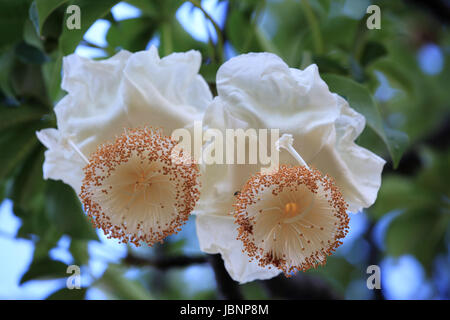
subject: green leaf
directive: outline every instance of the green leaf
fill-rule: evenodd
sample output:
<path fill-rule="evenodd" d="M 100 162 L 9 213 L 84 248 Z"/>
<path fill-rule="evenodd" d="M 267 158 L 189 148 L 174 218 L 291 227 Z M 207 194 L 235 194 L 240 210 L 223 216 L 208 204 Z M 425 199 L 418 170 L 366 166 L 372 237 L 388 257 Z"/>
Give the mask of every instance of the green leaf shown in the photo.
<path fill-rule="evenodd" d="M 4 202 L 2 201 L 4 200 L 6 196 L 5 195 L 6 191 L 5 193 L 6 188 L 5 183 L 4 181 L 0 181 L 0 202 Z"/>
<path fill-rule="evenodd" d="M 366 78 L 363 67 L 360 64 L 354 57 L 350 57 L 349 60 L 350 71 L 351 77 L 359 83 L 361 83 L 365 82 Z"/>
<path fill-rule="evenodd" d="M 152 1 L 142 0 L 126 0 L 126 2 L 140 9 L 143 13 L 145 15 L 153 17 L 157 17 L 159 13 L 159 11 L 157 7 L 156 8 L 156 3 Z"/>
<path fill-rule="evenodd" d="M 0 73 L 0 89 L 4 94 L 7 97 L 13 100 L 17 104 L 18 104 L 17 100 L 16 100 L 10 79 L 10 75 L 13 68 L 14 59 L 15 57 L 14 50 L 6 50 L 0 54 L 0 70 L 3 70 Z M 3 118 L 0 118 L 0 121 L 3 122 Z"/>
<path fill-rule="evenodd" d="M 16 47 L 15 50 L 16 56 L 25 63 L 38 64 L 42 64 L 49 61 L 49 59 L 46 54 L 39 49 L 32 45 L 30 45 L 24 42 L 20 42 Z"/>
<path fill-rule="evenodd" d="M 67 3 L 59 7 L 52 12 L 47 18 L 44 25 L 42 27 L 41 33 L 39 36 L 47 53 L 52 56 L 60 51 L 59 48 L 59 39 L 64 29 L 66 29 L 66 23 L 65 16 L 69 3 Z M 33 31 L 36 33 L 34 26 L 33 27 Z"/>
<path fill-rule="evenodd" d="M 412 208 L 420 208 L 425 210 L 428 206 L 436 201 L 436 195 L 434 195 L 416 183 L 417 182 L 412 183 L 411 179 L 406 177 L 395 175 L 389 175 L 383 178 L 381 187 L 378 194 L 377 200 L 373 206 L 371 207 L 369 211 L 372 217 L 376 219 L 380 218 L 387 213 L 394 210 L 400 210 Z"/>
<path fill-rule="evenodd" d="M 48 300 L 84 300 L 86 295 L 87 289 L 88 288 L 82 288 L 78 289 L 74 288 L 74 289 L 63 288 L 53 293 L 45 299 Z"/>
<path fill-rule="evenodd" d="M 18 166 L 23 162 L 38 143 L 38 141 L 35 135 L 35 131 L 40 128 L 40 124 L 36 122 L 24 128 L 21 128 L 4 132 L 0 138 L 0 149 L 5 151 L 0 152 L 0 180 L 11 174 L 12 170 Z"/>
<path fill-rule="evenodd" d="M 259 46 L 258 40 L 255 33 L 256 29 L 250 24 L 244 12 L 236 10 L 231 10 L 226 27 L 226 32 L 228 36 L 229 40 L 233 46 L 240 53 L 244 53 L 249 51 L 253 51 L 257 52 L 262 50 Z"/>
<path fill-rule="evenodd" d="M 78 265 L 84 265 L 88 263 L 89 261 L 88 242 L 89 241 L 85 240 L 72 239 L 71 244 L 69 250 L 72 255 L 74 259 L 74 263 Z"/>
<path fill-rule="evenodd" d="M 14 201 L 14 209 L 15 211 L 19 208 L 25 211 L 38 210 L 43 206 L 44 195 L 43 192 L 45 184 L 43 179 L 42 168 L 44 160 L 44 147 L 39 144 L 27 159 L 19 172 L 13 181 L 11 194 L 7 196 Z"/>
<path fill-rule="evenodd" d="M 348 53 L 351 52 L 354 40 L 356 36 L 357 27 L 359 22 L 350 18 L 342 16 L 335 17 L 329 18 L 323 21 L 322 31 L 325 45 L 326 47 L 335 49 L 336 48 L 342 48 L 344 51 L 346 56 L 348 57 Z"/>
<path fill-rule="evenodd" d="M 0 49 L 4 46 L 12 44 L 22 39 L 23 34 L 24 24 L 28 16 L 28 10 L 31 0 L 14 0 L 12 1 L 2 1 L 0 13 Z"/>
<path fill-rule="evenodd" d="M 24 27 L 23 40 L 26 44 L 33 46 L 37 48 L 43 52 L 45 52 L 44 46 L 43 43 L 41 36 L 39 36 L 34 27 L 32 22 L 28 19 L 25 23 Z"/>
<path fill-rule="evenodd" d="M 82 39 L 85 33 L 94 22 L 107 14 L 114 5 L 121 0 L 98 0 L 94 1 L 90 0 L 74 0 L 69 4 L 79 6 L 81 13 L 81 28 L 71 30 L 67 28 L 66 23 L 68 17 L 67 13 L 63 21 L 63 31 L 60 40 L 60 48 L 64 56 L 74 52 L 74 51 Z"/>
<path fill-rule="evenodd" d="M 386 58 L 382 58 L 375 61 L 371 64 L 370 69 L 373 70 L 380 71 L 394 84 L 405 91 L 408 94 L 413 96 L 418 93 L 416 93 L 414 88 L 414 84 L 411 77 L 410 71 L 405 70 L 399 65 L 394 61 Z"/>
<path fill-rule="evenodd" d="M 42 69 L 41 65 L 36 64 L 24 63 L 19 59 L 16 59 L 17 63 L 15 64 L 14 71 L 11 75 L 12 84 L 15 93 L 21 100 L 26 102 L 31 101 L 34 103 L 38 102 L 40 104 L 44 106 L 50 106 L 50 105 L 45 86 L 45 83 L 43 79 Z"/>
<path fill-rule="evenodd" d="M 62 278 L 67 277 L 67 265 L 62 262 L 50 259 L 49 257 L 38 259 L 33 261 L 27 271 L 22 277 L 20 281 L 20 285 L 24 283 L 31 280 L 40 280 L 47 279 Z"/>
<path fill-rule="evenodd" d="M 349 73 L 346 67 L 342 65 L 339 61 L 330 57 L 328 57 L 324 55 L 314 55 L 312 58 L 314 62 L 318 65 L 320 71 L 326 73 L 333 73 L 345 75 Z"/>
<path fill-rule="evenodd" d="M 269 292 L 265 290 L 261 290 L 261 286 L 258 282 L 254 281 L 253 282 L 249 282 L 244 284 L 240 286 L 240 288 L 245 298 L 245 299 L 252 300 L 266 300 L 272 298 L 270 297 L 269 296 Z M 194 297 L 196 298 L 200 298 L 204 295 L 206 295 L 205 299 L 217 299 L 217 298 L 212 291 L 208 295 L 208 292 L 200 292 Z"/>
<path fill-rule="evenodd" d="M 397 168 L 402 156 L 408 147 L 409 141 L 408 135 L 404 132 L 390 128 L 386 125 L 384 125 L 384 129 L 386 137 L 385 142 L 391 155 L 393 162 L 395 168 Z"/>
<path fill-rule="evenodd" d="M 193 49 L 201 51 L 202 55 L 206 56 L 207 49 L 207 45 L 204 43 L 196 40 L 191 37 L 184 29 L 181 25 L 176 19 L 172 19 L 172 21 L 167 22 L 160 26 L 161 34 L 160 38 L 161 42 L 159 49 L 161 56 L 165 56 L 173 52 L 180 52 L 187 51 Z"/>
<path fill-rule="evenodd" d="M 18 238 L 30 239 L 33 240 L 38 236 L 41 242 L 48 243 L 45 245 L 41 245 L 34 250 L 39 252 L 39 257 L 45 256 L 48 252 L 56 243 L 62 234 L 57 230 L 56 230 L 54 225 L 52 224 L 43 208 L 27 211 L 18 206 L 15 205 L 13 209 L 15 215 L 22 219 L 22 224 L 17 234 Z M 45 238 L 45 241 L 41 240 Z"/>
<path fill-rule="evenodd" d="M 53 55 L 51 62 L 44 64 L 42 69 L 43 73 L 43 76 L 45 80 L 47 91 L 48 96 L 50 97 L 51 101 L 55 102 L 59 100 L 62 96 L 64 94 L 61 88 L 61 83 L 62 79 L 61 75 L 62 61 L 63 58 L 60 50 Z"/>
<path fill-rule="evenodd" d="M 98 239 L 95 232 L 95 228 L 90 224 L 86 216 L 82 211 L 80 201 L 71 187 L 60 181 L 48 180 L 47 182 L 46 197 L 46 208 L 49 218 L 59 231 L 76 239 L 94 240 Z"/>
<path fill-rule="evenodd" d="M 167 241 L 166 244 L 165 250 L 165 254 L 170 255 L 181 255 L 183 254 L 183 250 L 186 244 L 187 240 L 185 239 L 179 239 L 181 240 L 173 241 Z"/>
<path fill-rule="evenodd" d="M 361 58 L 361 65 L 365 67 L 380 58 L 386 55 L 387 53 L 385 46 L 378 42 L 370 41 L 364 46 Z"/>
<path fill-rule="evenodd" d="M 305 274 L 313 275 L 320 274 L 333 285 L 333 287 L 337 289 L 342 292 L 345 292 L 347 286 L 352 280 L 352 273 L 354 270 L 354 266 L 345 259 L 345 258 L 333 255 L 333 256 L 328 257 L 326 264 L 317 268 L 307 270 Z"/>
<path fill-rule="evenodd" d="M 19 107 L 8 107 L 0 106 L 0 131 L 14 127 L 18 125 L 23 125 L 30 122 L 41 119 L 46 112 L 46 110 L 38 107 L 33 107 L 23 105 Z"/>
<path fill-rule="evenodd" d="M 118 22 L 110 27 L 107 34 L 106 39 L 110 46 L 116 48 L 120 48 L 134 52 L 144 50 L 147 44 L 150 40 L 155 31 L 157 26 L 153 19 L 146 17 L 138 18 L 123 20 Z"/>
<path fill-rule="evenodd" d="M 30 20 L 32 21 L 35 28 L 38 34 L 41 34 L 42 28 L 46 20 L 51 13 L 57 8 L 69 0 L 34 0 L 30 7 L 29 14 Z"/>
<path fill-rule="evenodd" d="M 100 279 L 96 281 L 94 285 L 104 289 L 107 293 L 111 294 L 113 298 L 124 300 L 147 300 L 152 299 L 151 295 L 148 292 L 141 284 L 136 281 L 130 280 L 124 277 L 122 268 L 116 265 L 109 264 L 108 268 Z"/>
<path fill-rule="evenodd" d="M 384 123 L 378 108 L 372 96 L 367 88 L 360 84 L 348 78 L 342 76 L 331 74 L 326 74 L 322 77 L 328 85 L 331 91 L 336 93 L 344 97 L 348 101 L 350 106 L 358 112 L 365 116 L 368 126 L 377 133 L 377 134 L 385 143 L 393 161 L 395 169 L 397 167 L 403 153 L 408 145 L 408 138 L 405 133 L 392 129 L 387 128 Z"/>
<path fill-rule="evenodd" d="M 437 254 L 445 249 L 444 237 L 450 220 L 448 214 L 443 214 L 437 207 L 433 210 L 429 211 L 423 210 L 412 210 L 404 213 L 395 218 L 391 223 L 387 231 L 385 241 L 388 254 L 395 257 L 406 254 L 412 254 L 425 266 L 428 271 L 431 269 L 434 258 Z"/>

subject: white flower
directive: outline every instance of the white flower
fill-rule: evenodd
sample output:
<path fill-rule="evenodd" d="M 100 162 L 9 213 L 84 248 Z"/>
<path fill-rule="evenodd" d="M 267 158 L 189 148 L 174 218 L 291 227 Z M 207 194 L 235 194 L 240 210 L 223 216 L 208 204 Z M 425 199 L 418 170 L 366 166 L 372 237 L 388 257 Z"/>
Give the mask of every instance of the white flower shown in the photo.
<path fill-rule="evenodd" d="M 198 73 L 202 59 L 198 52 L 174 53 L 160 60 L 155 46 L 149 50 L 132 54 L 123 50 L 108 60 L 94 61 L 74 55 L 64 58 L 62 87 L 69 93 L 55 106 L 58 129 L 49 128 L 37 132 L 38 139 L 47 147 L 43 169 L 44 178 L 64 181 L 76 191 L 84 205 L 85 210 L 96 226 L 102 228 L 106 235 L 139 245 L 142 241 L 150 245 L 177 231 L 187 219 L 198 199 L 198 167 L 182 162 L 172 163 L 173 155 L 172 151 L 177 143 L 168 136 L 177 128 L 192 128 L 194 121 L 202 119 L 205 107 L 212 101 L 212 95 L 206 82 Z"/>
<path fill-rule="evenodd" d="M 309 165 L 332 177 L 349 208 L 349 212 L 356 212 L 373 204 L 381 183 L 381 173 L 385 161 L 369 151 L 355 144 L 354 140 L 360 135 L 365 125 L 365 118 L 349 107 L 348 103 L 336 94 L 330 92 L 325 82 L 321 79 L 316 65 L 312 65 L 304 70 L 290 68 L 277 56 L 267 53 L 250 53 L 233 58 L 220 67 L 217 76 L 218 95 L 206 111 L 203 122 L 204 128 L 216 128 L 220 130 L 242 128 L 279 128 L 281 134 L 291 134 L 294 140 L 293 147 Z M 198 235 L 201 249 L 209 253 L 221 253 L 226 267 L 232 278 L 243 283 L 257 279 L 271 278 L 279 273 L 278 269 L 258 266 L 258 261 L 249 262 L 242 241 L 236 240 L 238 236 L 238 227 L 233 218 L 233 205 L 236 201 L 235 192 L 240 191 L 249 179 L 260 170 L 260 165 L 208 165 L 203 167 L 201 197 L 195 210 Z M 298 161 L 287 152 L 280 152 L 280 164 L 299 165 Z"/>
<path fill-rule="evenodd" d="M 73 54 L 64 58 L 62 88 L 69 93 L 56 105 L 57 129 L 51 128 L 37 132 L 38 139 L 47 147 L 43 169 L 44 179 L 61 180 L 71 186 L 78 194 L 81 190 L 84 174 L 82 169 L 86 164 L 82 157 L 74 150 L 79 149 L 87 159 L 100 145 L 112 141 L 123 132 L 125 128 L 134 128 L 148 126 L 162 128 L 165 135 L 170 135 L 174 129 L 191 127 L 194 121 L 202 118 L 204 110 L 213 98 L 206 81 L 198 74 L 201 63 L 200 52 L 192 51 L 184 53 L 175 53 L 160 59 L 156 48 L 152 47 L 147 51 L 133 53 L 122 51 L 108 60 L 94 61 Z"/>

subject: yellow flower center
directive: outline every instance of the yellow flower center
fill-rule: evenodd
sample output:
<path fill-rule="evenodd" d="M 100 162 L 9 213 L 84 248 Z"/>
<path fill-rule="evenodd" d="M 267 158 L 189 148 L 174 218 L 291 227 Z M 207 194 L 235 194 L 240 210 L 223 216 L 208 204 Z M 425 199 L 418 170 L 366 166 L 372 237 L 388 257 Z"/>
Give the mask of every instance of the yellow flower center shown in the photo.
<path fill-rule="evenodd" d="M 299 214 L 299 206 L 294 202 L 290 202 L 284 205 L 284 218 L 292 218 Z"/>

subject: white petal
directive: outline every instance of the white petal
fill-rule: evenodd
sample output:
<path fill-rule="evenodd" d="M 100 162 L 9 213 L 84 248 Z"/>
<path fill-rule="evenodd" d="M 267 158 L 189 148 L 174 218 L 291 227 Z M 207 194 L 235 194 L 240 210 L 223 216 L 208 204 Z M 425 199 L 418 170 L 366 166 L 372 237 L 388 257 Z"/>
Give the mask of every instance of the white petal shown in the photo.
<path fill-rule="evenodd" d="M 323 172 L 325 172 L 334 178 L 345 199 L 349 205 L 349 211 L 355 213 L 370 206 L 375 202 L 378 191 L 381 185 L 381 175 L 385 160 L 376 155 L 368 150 L 357 145 L 354 141 L 364 129 L 365 123 L 364 117 L 349 107 L 347 102 L 339 96 L 339 100 L 342 106 L 342 111 L 340 116 L 336 122 L 336 130 L 334 135 L 330 136 L 329 142 L 311 162 L 315 166 Z"/>
<path fill-rule="evenodd" d="M 173 54 L 163 59 L 159 58 L 156 48 L 152 47 L 150 50 L 132 54 L 126 51 L 121 51 L 113 57 L 105 60 L 96 61 L 80 57 L 74 54 L 64 58 L 62 87 L 69 93 L 55 106 L 58 130 L 42 131 L 37 135 L 48 148 L 44 165 L 44 174 L 46 178 L 59 179 L 69 183 L 78 193 L 82 182 L 82 169 L 85 164 L 80 156 L 76 153 L 71 145 L 74 145 L 88 158 L 96 149 L 100 145 L 113 140 L 123 132 L 124 128 L 143 126 L 162 127 L 166 134 L 171 134 L 173 129 L 191 126 L 194 119 L 201 119 L 204 107 L 212 101 L 212 95 L 206 83 L 198 73 L 201 61 L 200 53 L 192 51 L 185 53 Z"/>
<path fill-rule="evenodd" d="M 258 279 L 271 279 L 282 272 L 275 268 L 268 269 L 259 267 L 256 261 L 249 262 L 249 258 L 246 254 L 242 252 L 243 248 L 242 241 L 236 240 L 237 234 L 237 227 L 232 217 L 209 215 L 200 215 L 196 217 L 197 234 L 199 241 L 201 250 L 207 253 L 213 254 L 220 253 L 224 261 L 225 267 L 233 280 L 243 283 L 249 282 Z"/>
<path fill-rule="evenodd" d="M 381 180 L 381 171 L 384 164 L 383 160 L 369 151 L 356 145 L 353 140 L 363 131 L 365 123 L 364 118 L 349 107 L 343 98 L 330 92 L 325 82 L 321 79 L 316 65 L 312 65 L 304 70 L 291 69 L 277 56 L 267 53 L 251 53 L 232 58 L 219 69 L 217 76 L 218 96 L 205 112 L 203 125 L 205 129 L 214 128 L 224 131 L 229 128 L 256 129 L 275 128 L 280 129 L 280 135 L 290 134 L 294 140 L 293 147 L 308 164 L 318 167 L 324 173 L 334 177 L 352 211 L 368 206 L 374 202 Z M 232 277 L 246 280 L 252 278 L 243 266 L 247 260 L 240 254 L 241 246 L 234 242 L 235 235 L 226 237 L 235 230 L 230 215 L 234 201 L 234 192 L 239 191 L 251 175 L 260 170 L 260 165 L 209 165 L 203 167 L 202 186 L 202 196 L 196 208 L 198 233 L 202 248 L 208 252 L 221 252 Z M 280 152 L 280 163 L 298 165 L 297 161 L 287 152 Z M 220 230 L 216 229 L 227 224 L 219 219 L 226 219 L 229 225 Z M 257 273 L 251 273 L 256 278 L 265 276 Z"/>
<path fill-rule="evenodd" d="M 55 108 L 55 112 L 57 116 L 58 129 L 69 132 L 75 129 L 86 120 L 94 119 L 101 115 L 110 113 L 112 105 L 116 104 L 121 78 L 122 71 L 126 64 L 131 54 L 126 51 L 121 51 L 113 57 L 109 59 L 99 61 L 95 61 L 73 54 L 64 58 L 63 63 L 63 73 L 62 88 L 69 93 Z"/>
<path fill-rule="evenodd" d="M 325 83 L 321 80 L 316 66 L 310 66 L 304 71 L 289 69 L 285 63 L 275 55 L 266 53 L 251 53 L 234 58 L 225 63 L 218 71 L 217 79 L 219 95 L 208 108 L 205 113 L 203 121 L 204 129 L 215 128 L 225 133 L 225 129 L 271 128 L 280 129 L 280 134 L 288 133 L 293 135 L 295 148 L 307 162 L 315 156 L 328 141 L 328 137 L 334 132 L 334 123 L 340 113 L 337 96 L 329 92 L 328 88 Z M 196 212 L 214 212 L 218 214 L 228 214 L 228 212 L 220 212 L 220 206 L 210 207 L 209 198 L 215 199 L 216 204 L 222 202 L 226 203 L 226 208 L 231 208 L 234 201 L 234 192 L 239 191 L 250 176 L 261 169 L 261 165 L 234 165 L 230 167 L 223 165 L 208 165 L 203 168 L 204 172 L 202 176 L 202 196 L 198 204 Z M 286 152 L 280 152 L 280 163 L 298 164 L 296 160 Z"/>
<path fill-rule="evenodd" d="M 81 191 L 81 182 L 84 176 L 82 169 L 86 163 L 79 157 L 73 149 L 59 141 L 60 134 L 57 129 L 50 128 L 35 132 L 38 138 L 48 149 L 45 153 L 45 161 L 43 165 L 43 179 L 49 179 L 60 180 L 69 185 L 75 190 L 77 194 Z"/>
<path fill-rule="evenodd" d="M 174 53 L 164 58 L 160 59 L 154 46 L 148 51 L 135 53 L 129 60 L 124 72 L 124 81 L 121 87 L 121 95 L 130 123 L 134 126 L 150 125 L 163 128 L 166 134 L 171 134 L 173 130 L 184 127 L 203 117 L 203 109 L 212 101 L 212 95 L 205 81 L 198 73 L 201 62 L 201 55 L 195 51 L 190 51 L 186 53 Z"/>
<path fill-rule="evenodd" d="M 333 129 L 333 125 L 340 112 L 336 96 L 331 93 L 324 81 L 320 78 L 317 67 L 313 64 L 303 71 L 289 68 L 278 56 L 268 53 L 251 53 L 232 58 L 220 68 L 217 75 L 217 85 L 219 96 L 230 113 L 236 118 L 246 122 L 250 128 L 279 128 L 281 133 L 290 133 L 294 135 L 294 147 L 306 160 L 312 158 L 328 140 L 323 138 L 328 136 Z M 302 140 L 296 139 L 296 135 L 301 136 Z"/>

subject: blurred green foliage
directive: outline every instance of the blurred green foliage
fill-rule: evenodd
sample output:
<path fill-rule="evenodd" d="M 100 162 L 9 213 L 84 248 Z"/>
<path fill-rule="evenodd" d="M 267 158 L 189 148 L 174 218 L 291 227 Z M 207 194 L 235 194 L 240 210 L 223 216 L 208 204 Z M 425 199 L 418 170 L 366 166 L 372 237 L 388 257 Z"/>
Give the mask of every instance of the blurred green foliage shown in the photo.
<path fill-rule="evenodd" d="M 23 222 L 16 237 L 30 239 L 35 243 L 34 259 L 20 281 L 66 277 L 66 264 L 49 258 L 49 252 L 64 234 L 71 238 L 70 251 L 76 264 L 87 265 L 89 261 L 87 242 L 99 240 L 84 214 L 73 190 L 61 182 L 41 179 L 45 148 L 36 139 L 35 130 L 57 126 L 52 108 L 64 94 L 60 88 L 62 57 L 71 53 L 81 44 L 101 49 L 107 57 L 123 49 L 133 51 L 144 50 L 150 40 L 159 37 L 159 52 L 163 56 L 175 51 L 200 50 L 203 56 L 202 74 L 214 90 L 215 73 L 226 55 L 225 47 L 231 47 L 238 54 L 253 51 L 266 51 L 278 54 L 292 67 L 301 68 L 315 62 L 333 92 L 337 92 L 349 101 L 352 107 L 366 116 L 368 125 L 358 143 L 390 160 L 377 201 L 367 212 L 371 228 L 359 238 L 368 240 L 372 251 L 369 258 L 356 264 L 350 262 L 342 255 L 333 256 L 325 267 L 307 274 L 325 279 L 335 290 L 343 294 L 351 281 L 366 278 L 365 268 L 368 264 L 377 263 L 385 256 L 415 255 L 431 276 L 434 258 L 445 249 L 445 234 L 449 232 L 450 156 L 447 143 L 443 149 L 427 143 L 449 114 L 450 106 L 450 65 L 449 60 L 450 32 L 430 14 L 401 1 L 321 0 L 287 0 L 283 1 L 227 0 L 226 20 L 215 41 L 202 42 L 195 39 L 182 27 L 175 14 L 184 1 L 178 0 L 132 0 L 126 1 L 142 11 L 141 17 L 116 21 L 110 10 L 119 0 L 0 0 L 0 200 L 11 198 L 14 204 L 13 212 Z M 127 264 L 110 266 L 102 277 L 91 285 L 103 289 L 110 298 L 135 299 L 166 298 L 217 298 L 217 293 L 211 290 L 199 292 L 192 296 L 184 296 L 180 270 L 159 271 L 152 268 L 142 268 L 138 281 L 124 277 Z M 429 42 L 439 45 L 445 52 L 443 70 L 437 75 L 426 75 L 417 63 L 417 51 Z M 95 21 L 102 18 L 111 22 L 106 38 L 108 45 L 100 48 L 83 39 L 83 35 Z M 370 239 L 372 227 L 392 210 L 402 210 L 388 226 L 385 236 L 385 250 L 375 247 Z M 372 3 L 378 4 L 382 11 L 381 30 L 368 30 L 365 23 L 367 16 L 364 10 Z M 77 4 L 83 13 L 81 30 L 70 30 L 65 27 L 68 4 Z M 380 82 L 377 73 L 382 73 L 396 93 L 391 99 L 383 100 L 373 98 Z M 185 242 L 170 241 L 158 247 L 150 254 L 169 255 L 181 254 Z M 49 299 L 84 299 L 87 287 L 79 291 L 62 289 L 51 295 Z M 242 286 L 245 298 L 269 298 L 258 282 Z M 416 155 L 421 161 L 414 172 L 404 172 L 409 163 L 401 158 L 404 152 Z M 193 10 L 201 10 L 201 2 L 191 0 Z"/>

